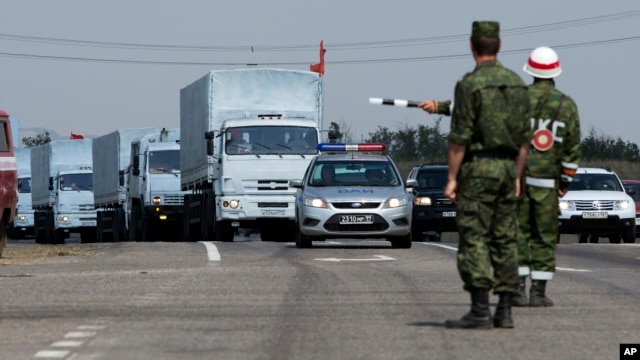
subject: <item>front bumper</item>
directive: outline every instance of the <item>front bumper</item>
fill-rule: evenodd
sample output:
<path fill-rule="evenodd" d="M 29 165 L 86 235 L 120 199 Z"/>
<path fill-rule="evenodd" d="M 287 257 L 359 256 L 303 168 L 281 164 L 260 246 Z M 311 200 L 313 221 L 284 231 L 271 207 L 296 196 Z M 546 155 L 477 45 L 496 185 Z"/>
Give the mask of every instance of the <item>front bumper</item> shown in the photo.
<path fill-rule="evenodd" d="M 414 206 L 413 212 L 412 223 L 414 228 L 424 231 L 449 232 L 457 232 L 458 230 L 456 220 L 456 208 L 451 208 L 447 209 L 422 206 Z"/>
<path fill-rule="evenodd" d="M 327 238 L 380 238 L 406 236 L 411 232 L 411 206 L 402 206 L 397 208 L 352 210 L 348 211 L 342 209 L 316 208 L 303 205 L 300 210 L 299 221 L 299 229 L 305 236 Z M 352 224 L 341 224 L 340 220 L 345 217 L 352 220 Z M 371 220 L 369 224 L 358 220 Z"/>
<path fill-rule="evenodd" d="M 572 234 L 587 233 L 600 234 L 604 235 L 614 233 L 621 233 L 636 225 L 636 218 L 625 218 L 621 219 L 618 215 L 610 215 L 605 219 L 585 219 L 580 215 L 573 215 L 569 218 L 559 218 L 559 232 L 562 234 Z"/>

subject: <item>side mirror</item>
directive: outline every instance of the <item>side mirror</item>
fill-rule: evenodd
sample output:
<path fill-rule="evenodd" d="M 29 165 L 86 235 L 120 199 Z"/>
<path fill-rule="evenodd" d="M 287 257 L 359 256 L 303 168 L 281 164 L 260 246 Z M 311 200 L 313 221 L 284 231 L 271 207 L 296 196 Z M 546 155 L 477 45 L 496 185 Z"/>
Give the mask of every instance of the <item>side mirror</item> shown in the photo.
<path fill-rule="evenodd" d="M 418 187 L 418 181 L 415 179 L 408 179 L 406 182 L 405 187 L 407 188 L 411 188 Z"/>
<path fill-rule="evenodd" d="M 125 184 L 125 180 L 124 176 L 125 172 L 124 170 L 120 170 L 119 173 L 119 186 L 124 186 Z"/>
<path fill-rule="evenodd" d="M 297 179 L 295 180 L 289 180 L 289 186 L 295 188 L 302 188 L 302 180 Z"/>
<path fill-rule="evenodd" d="M 134 176 L 139 176 L 140 174 L 140 169 L 138 168 L 134 168 L 132 172 Z"/>
<path fill-rule="evenodd" d="M 49 189 L 50 191 L 54 190 L 53 183 L 53 179 L 51 176 L 49 179 Z"/>
<path fill-rule="evenodd" d="M 206 147 L 207 155 L 209 156 L 213 156 L 214 154 L 214 146 L 213 139 L 207 139 L 206 142 Z"/>
<path fill-rule="evenodd" d="M 207 131 L 209 132 L 205 132 L 205 139 L 208 140 L 213 140 L 215 137 L 215 132 L 213 131 Z"/>

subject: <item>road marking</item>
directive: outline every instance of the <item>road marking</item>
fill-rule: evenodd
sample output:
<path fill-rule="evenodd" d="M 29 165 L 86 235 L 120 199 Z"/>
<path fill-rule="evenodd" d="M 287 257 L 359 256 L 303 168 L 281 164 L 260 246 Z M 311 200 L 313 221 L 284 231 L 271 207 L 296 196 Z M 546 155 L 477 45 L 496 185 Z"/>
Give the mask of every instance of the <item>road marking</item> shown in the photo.
<path fill-rule="evenodd" d="M 419 244 L 428 245 L 439 247 L 456 251 L 459 250 L 455 247 L 449 246 L 441 244 L 435 243 L 418 242 Z M 594 272 L 591 270 L 583 269 L 579 269 L 567 268 L 556 267 L 556 270 L 564 271 L 583 272 Z"/>
<path fill-rule="evenodd" d="M 433 246 L 439 247 L 451 250 L 457 251 L 458 249 L 455 247 L 450 246 L 441 244 L 439 243 L 434 243 L 418 242 L 418 244 L 428 245 Z"/>
<path fill-rule="evenodd" d="M 333 262 L 352 261 L 387 261 L 398 260 L 396 259 L 388 256 L 382 255 L 374 255 L 374 258 L 362 259 L 350 259 L 328 258 L 318 258 L 314 260 L 323 261 Z"/>
<path fill-rule="evenodd" d="M 57 341 L 51 344 L 50 346 L 53 347 L 77 347 L 81 346 L 84 342 L 85 341 L 80 341 L 71 340 L 67 341 Z"/>
<path fill-rule="evenodd" d="M 66 350 L 41 350 L 43 351 L 38 351 L 34 356 L 34 357 L 39 358 L 54 358 L 58 359 L 65 358 L 70 352 Z"/>
<path fill-rule="evenodd" d="M 220 261 L 221 257 L 216 246 L 210 242 L 206 242 L 200 241 L 206 248 L 208 256 L 209 261 Z"/>
<path fill-rule="evenodd" d="M 566 271 L 581 272 L 594 272 L 591 270 L 583 269 L 579 269 L 567 268 L 556 267 L 556 270 Z"/>
<path fill-rule="evenodd" d="M 71 331 L 73 332 L 69 332 L 63 337 L 66 338 L 83 338 L 95 336 L 96 334 L 95 332 L 79 331 Z"/>

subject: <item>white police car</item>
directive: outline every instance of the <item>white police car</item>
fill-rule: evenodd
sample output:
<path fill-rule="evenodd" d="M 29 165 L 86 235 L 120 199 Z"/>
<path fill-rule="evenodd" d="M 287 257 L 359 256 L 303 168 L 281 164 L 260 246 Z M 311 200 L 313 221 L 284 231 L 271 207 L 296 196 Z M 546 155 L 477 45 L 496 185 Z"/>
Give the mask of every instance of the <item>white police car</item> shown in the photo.
<path fill-rule="evenodd" d="M 312 246 L 312 241 L 319 241 L 331 238 L 385 238 L 396 248 L 410 248 L 412 243 L 411 230 L 412 200 L 392 159 L 383 153 L 387 149 L 384 144 L 353 144 L 318 144 L 321 154 L 311 161 L 302 180 L 290 180 L 290 186 L 296 188 L 296 246 L 300 248 L 308 248 Z M 408 180 L 406 187 L 417 186 L 416 180 Z"/>

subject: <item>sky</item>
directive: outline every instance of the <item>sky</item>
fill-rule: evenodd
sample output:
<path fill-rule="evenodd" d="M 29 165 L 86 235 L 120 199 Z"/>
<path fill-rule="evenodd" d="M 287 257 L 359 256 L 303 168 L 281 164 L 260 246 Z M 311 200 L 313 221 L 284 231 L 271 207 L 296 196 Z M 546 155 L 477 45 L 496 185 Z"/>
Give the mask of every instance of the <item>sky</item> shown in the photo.
<path fill-rule="evenodd" d="M 179 91 L 211 70 L 244 68 L 251 66 L 309 70 L 310 64 L 319 62 L 319 43 L 325 42 L 324 107 L 324 130 L 334 121 L 357 141 L 382 128 L 394 130 L 434 124 L 438 117 L 418 109 L 368 104 L 371 97 L 419 100 L 452 98 L 456 81 L 474 68 L 468 41 L 473 20 L 500 21 L 502 49 L 497 58 L 530 84 L 532 78 L 521 70 L 531 50 L 539 46 L 552 46 L 558 53 L 563 72 L 556 80 L 556 86 L 577 101 L 583 137 L 591 133 L 640 144 L 637 109 L 640 55 L 640 4 L 635 0 L 536 1 L 532 2 L 505 0 L 431 2 L 422 0 L 395 0 L 391 6 L 380 2 L 277 0 L 264 1 L 158 0 L 122 0 L 100 1 L 72 0 L 1 0 L 0 9 L 0 109 L 19 119 L 21 136 L 44 129 L 67 138 L 72 131 L 92 138 L 123 128 L 156 126 L 179 127 Z M 448 133 L 451 120 L 442 118 L 441 129 Z"/>

